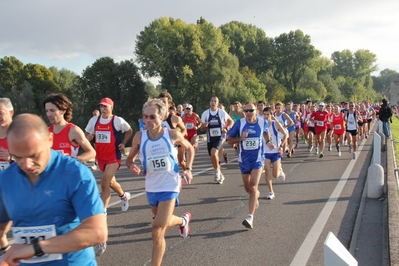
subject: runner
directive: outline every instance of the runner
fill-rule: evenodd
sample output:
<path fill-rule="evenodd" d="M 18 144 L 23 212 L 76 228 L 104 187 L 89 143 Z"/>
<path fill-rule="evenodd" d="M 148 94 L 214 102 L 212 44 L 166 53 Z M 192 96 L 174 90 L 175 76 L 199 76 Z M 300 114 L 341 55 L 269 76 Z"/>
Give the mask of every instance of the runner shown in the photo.
<path fill-rule="evenodd" d="M 210 157 L 212 164 L 215 170 L 214 181 L 222 185 L 225 179 L 220 169 L 219 156 L 219 151 L 223 144 L 226 138 L 223 138 L 223 134 L 226 134 L 231 127 L 233 126 L 234 122 L 230 117 L 225 111 L 218 108 L 219 101 L 218 97 L 215 96 L 210 99 L 210 108 L 202 113 L 201 119 L 202 123 L 201 128 L 202 131 L 206 131 L 207 135 L 207 145 L 208 153 Z"/>
<path fill-rule="evenodd" d="M 173 147 L 175 143 L 179 143 L 187 152 L 187 166 L 183 173 L 187 178 L 189 185 L 192 179 L 191 169 L 194 157 L 194 149 L 181 133 L 174 129 L 162 128 L 162 122 L 166 114 L 166 105 L 160 99 L 150 99 L 144 104 L 143 111 L 143 119 L 147 126 L 147 130 L 135 133 L 132 143 L 132 147 L 126 160 L 126 164 L 131 173 L 138 175 L 140 172 L 140 167 L 133 163 L 138 155 L 143 167 L 146 180 L 145 187 L 148 201 L 155 216 L 152 223 L 152 236 L 153 240 L 152 265 L 161 265 L 164 254 L 166 249 L 165 236 L 166 229 L 173 226 L 179 225 L 180 235 L 186 238 L 190 232 L 189 223 L 191 219 L 191 214 L 185 211 L 181 217 L 173 216 L 174 208 L 180 204 L 178 198 L 180 190 L 181 180 L 179 174 L 176 150 Z"/>
<path fill-rule="evenodd" d="M 287 114 L 293 123 L 289 127 L 289 123 L 286 127 L 288 132 L 288 142 L 287 149 L 288 147 L 287 157 L 290 158 L 295 151 L 294 148 L 294 140 L 296 132 L 296 122 L 298 118 L 298 114 L 293 109 L 292 102 L 288 102 L 286 105 L 285 109 L 286 109 L 285 113 Z M 283 121 L 284 119 L 284 114 L 282 117 L 280 114 L 280 117 Z M 285 141 L 283 144 L 283 148 L 285 143 Z"/>
<path fill-rule="evenodd" d="M 294 122 L 291 118 L 287 113 L 283 112 L 283 103 L 279 102 L 275 104 L 275 111 L 274 116 L 276 119 L 282 126 L 287 132 L 288 137 L 290 134 L 287 128 L 294 126 Z M 283 145 L 283 149 L 285 153 L 287 150 L 287 157 L 291 157 L 291 151 L 288 149 L 287 144 L 288 143 L 284 143 Z M 294 133 L 291 134 L 294 135 Z"/>
<path fill-rule="evenodd" d="M 333 113 L 331 117 L 331 128 L 333 129 L 333 133 L 337 151 L 338 152 L 338 156 L 341 156 L 341 152 L 340 145 L 342 145 L 344 140 L 345 130 L 345 114 L 341 112 L 340 113 L 340 108 L 338 105 L 334 105 Z"/>
<path fill-rule="evenodd" d="M 271 143 L 275 145 L 272 150 L 267 146 L 265 149 L 265 164 L 264 166 L 266 183 L 269 189 L 269 193 L 266 199 L 275 199 L 275 194 L 273 188 L 272 181 L 270 177 L 270 171 L 272 167 L 273 169 L 272 174 L 274 178 L 276 178 L 281 181 L 285 181 L 285 174 L 281 166 L 281 160 L 283 153 L 283 148 L 282 144 L 287 141 L 288 134 L 277 120 L 273 120 L 273 115 L 272 111 L 270 107 L 266 107 L 263 112 L 264 118 L 268 124 L 268 129 L 270 136 Z"/>
<path fill-rule="evenodd" d="M 369 115 L 367 122 L 367 127 L 366 138 L 370 135 L 371 125 L 371 124 L 374 118 L 375 120 L 376 114 L 375 109 L 370 106 L 370 102 L 368 101 L 364 101 L 365 107 L 365 108 L 368 112 L 368 117 Z"/>
<path fill-rule="evenodd" d="M 162 124 L 163 127 L 169 129 L 179 129 L 181 133 L 185 136 L 187 135 L 187 131 L 182 119 L 178 116 L 169 113 L 167 117 L 165 119 Z M 170 93 L 166 92 L 163 92 L 159 94 L 158 98 L 164 102 L 168 109 L 169 108 L 174 106 L 173 99 Z M 177 143 L 178 155 L 178 160 L 180 165 L 182 166 L 183 170 L 186 168 L 186 164 L 185 160 L 184 155 L 185 150 L 179 145 Z"/>
<path fill-rule="evenodd" d="M 115 174 L 122 164 L 121 155 L 121 151 L 124 151 L 126 144 L 132 135 L 132 130 L 127 122 L 122 118 L 111 113 L 114 108 L 114 102 L 109 98 L 103 98 L 100 102 L 101 116 L 96 116 L 91 118 L 85 129 L 88 134 L 87 138 L 91 140 L 95 138 L 98 166 L 103 173 L 101 180 L 101 197 L 104 203 L 104 207 L 106 212 L 111 196 L 111 188 L 117 193 L 121 200 L 121 205 L 122 211 L 127 211 L 129 207 L 130 192 L 124 192 L 120 184 L 116 181 Z M 122 142 L 122 133 L 126 133 L 125 134 Z"/>
<path fill-rule="evenodd" d="M 311 152 L 312 152 L 313 148 L 313 143 L 315 143 L 316 149 L 317 151 L 317 141 L 314 141 L 315 128 L 314 127 L 314 122 L 310 120 L 310 118 L 312 114 L 315 110 L 315 106 L 311 104 L 309 112 L 307 112 L 307 116 L 306 116 L 304 121 L 307 126 L 307 130 L 308 132 L 307 136 L 308 142 L 308 151 Z M 304 128 L 306 129 L 306 127 Z M 306 132 L 306 130 L 304 131 Z"/>
<path fill-rule="evenodd" d="M 0 172 L 1 172 L 8 168 L 12 162 L 7 141 L 7 137 L 6 137 L 9 127 L 12 122 L 12 118 L 14 114 L 13 106 L 9 98 L 0 98 Z M 7 234 L 11 227 L 12 223 L 10 220 L 4 227 L 0 227 L 0 256 L 2 256 L 6 250 L 8 250 L 10 246 L 7 238 Z"/>
<path fill-rule="evenodd" d="M 258 119 L 255 112 L 256 106 L 254 102 L 247 102 L 243 109 L 246 114 L 246 118 L 243 118 L 237 121 L 228 133 L 229 137 L 228 140 L 229 144 L 238 143 L 240 147 L 239 158 L 239 164 L 242 175 L 243 182 L 245 190 L 249 195 L 249 213 L 246 219 L 241 223 L 247 228 L 252 229 L 255 210 L 259 205 L 258 199 L 260 194 L 258 187 L 264 163 L 264 140 L 266 140 L 266 144 L 271 150 L 275 146 L 271 143 L 268 131 L 268 123 L 263 119 Z"/>
<path fill-rule="evenodd" d="M 191 104 L 187 104 L 185 108 L 185 112 L 182 116 L 183 121 L 187 130 L 187 134 L 185 137 L 193 146 L 197 151 L 198 149 L 198 135 L 197 137 L 198 130 L 201 126 L 201 120 L 197 114 L 193 112 L 193 107 Z"/>
<path fill-rule="evenodd" d="M 331 117 L 333 113 L 333 105 L 330 103 L 329 102 L 326 106 L 326 110 L 328 113 L 327 128 L 326 137 L 328 144 L 328 151 L 332 151 L 332 146 L 333 132 L 333 128 L 331 124 Z"/>
<path fill-rule="evenodd" d="M 365 106 L 362 102 L 362 104 L 360 104 L 359 113 L 362 119 L 362 121 L 360 122 L 358 122 L 359 128 L 359 133 L 358 138 L 362 140 L 365 138 L 368 131 L 367 126 L 368 125 L 367 122 L 369 117 L 369 113 L 368 112 L 365 108 Z"/>
<path fill-rule="evenodd" d="M 64 94 L 58 93 L 60 94 L 48 94 L 43 103 L 46 113 L 46 114 L 51 124 L 49 130 L 53 135 L 53 142 L 52 149 L 63 154 L 74 158 L 80 162 L 83 163 L 92 159 L 95 158 L 96 154 L 95 150 L 85 136 L 84 132 L 77 126 L 69 122 L 72 118 L 72 103 Z M 79 154 L 79 146 L 85 151 L 81 154 Z"/>
<path fill-rule="evenodd" d="M 356 159 L 357 142 L 358 128 L 358 122 L 362 119 L 360 114 L 358 111 L 354 109 L 354 103 L 350 102 L 349 105 L 349 109 L 345 116 L 346 128 L 346 137 L 349 147 L 349 153 L 353 153 L 353 159 Z"/>
<path fill-rule="evenodd" d="M 327 122 L 329 119 L 329 115 L 327 111 L 325 109 L 325 105 L 322 101 L 319 104 L 319 109 L 311 114 L 310 119 L 314 124 L 315 133 L 316 137 L 316 141 L 317 145 L 316 150 L 316 154 L 320 153 L 319 158 L 323 158 L 324 154 L 323 155 L 325 144 L 325 140 L 327 128 Z"/>
<path fill-rule="evenodd" d="M 5 222 L 13 221 L 13 235 L 14 243 L 4 256 L 4 260 L 10 265 L 64 265 L 97 265 L 92 246 L 107 241 L 107 227 L 103 209 L 103 205 L 97 187 L 96 181 L 92 173 L 87 167 L 73 159 L 51 150 L 53 136 L 48 130 L 46 123 L 38 115 L 28 114 L 23 114 L 15 117 L 7 133 L 7 139 L 10 151 L 16 161 L 0 174 L 0 222 L 3 227 Z"/>

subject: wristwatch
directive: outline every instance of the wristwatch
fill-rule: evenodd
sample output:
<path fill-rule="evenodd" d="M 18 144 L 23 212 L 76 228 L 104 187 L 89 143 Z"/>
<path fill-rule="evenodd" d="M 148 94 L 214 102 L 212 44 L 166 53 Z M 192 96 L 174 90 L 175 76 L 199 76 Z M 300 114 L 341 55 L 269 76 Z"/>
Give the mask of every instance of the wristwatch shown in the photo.
<path fill-rule="evenodd" d="M 39 245 L 39 240 L 40 242 L 39 238 L 35 238 L 31 240 L 31 245 L 32 243 L 35 252 L 35 256 L 37 257 L 41 257 L 46 254 L 42 251 L 40 244 Z"/>
<path fill-rule="evenodd" d="M 185 170 L 191 170 L 189 171 L 193 170 L 189 167 L 186 167 Z"/>

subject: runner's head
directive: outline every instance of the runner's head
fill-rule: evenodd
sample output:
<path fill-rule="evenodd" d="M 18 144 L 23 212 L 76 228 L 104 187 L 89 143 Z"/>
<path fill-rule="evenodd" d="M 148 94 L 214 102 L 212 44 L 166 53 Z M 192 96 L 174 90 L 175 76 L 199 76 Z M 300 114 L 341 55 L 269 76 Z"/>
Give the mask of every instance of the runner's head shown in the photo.
<path fill-rule="evenodd" d="M 191 104 L 187 104 L 185 108 L 185 113 L 186 113 L 190 115 L 193 113 L 193 106 Z"/>
<path fill-rule="evenodd" d="M 9 147 L 10 153 L 15 161 L 23 172 L 29 177 L 36 178 L 44 171 L 50 161 L 51 153 L 51 149 L 53 141 L 53 134 L 49 132 L 46 123 L 39 116 L 32 114 L 22 114 L 15 117 L 14 121 L 11 124 L 7 132 L 7 140 Z"/>
<path fill-rule="evenodd" d="M 173 101 L 173 99 L 170 93 L 166 92 L 161 92 L 158 97 L 161 100 L 165 103 L 168 108 Z"/>
<path fill-rule="evenodd" d="M 275 108 L 276 114 L 280 115 L 283 111 L 283 103 L 279 102 L 278 101 L 275 105 Z"/>
<path fill-rule="evenodd" d="M 266 102 L 264 101 L 258 101 L 256 107 L 257 105 L 257 110 L 259 114 L 262 114 L 263 109 L 266 107 Z"/>
<path fill-rule="evenodd" d="M 219 104 L 219 98 L 215 96 L 213 96 L 210 101 L 210 106 L 212 110 L 216 110 L 218 108 Z"/>
<path fill-rule="evenodd" d="M 263 109 L 263 113 L 264 119 L 265 119 L 269 121 L 272 119 L 273 113 L 273 109 L 270 107 L 266 107 Z"/>
<path fill-rule="evenodd" d="M 9 98 L 0 98 L 0 126 L 3 127 L 7 127 L 11 124 L 12 120 L 12 117 L 14 113 L 13 106 Z"/>
<path fill-rule="evenodd" d="M 247 119 L 250 120 L 256 118 L 256 113 L 257 115 L 256 108 L 256 104 L 254 102 L 250 101 L 245 104 L 243 108 L 243 112 L 244 112 Z"/>
<path fill-rule="evenodd" d="M 168 111 L 166 105 L 162 100 L 158 99 L 149 99 L 143 106 L 142 112 L 143 114 L 143 123 L 145 123 L 150 130 L 158 127 L 161 126 L 163 120 L 167 117 L 167 113 Z"/>
<path fill-rule="evenodd" d="M 319 111 L 323 111 L 325 107 L 325 103 L 324 102 L 320 102 L 318 106 L 319 107 Z"/>
<path fill-rule="evenodd" d="M 110 118 L 108 117 L 112 116 L 112 111 L 114 107 L 114 102 L 109 98 L 104 98 L 100 101 L 99 106 L 100 104 L 100 109 L 101 115 L 105 118 Z"/>
<path fill-rule="evenodd" d="M 72 117 L 72 103 L 64 94 L 60 93 L 54 94 L 56 93 L 54 93 L 47 95 L 47 96 L 43 102 L 43 107 L 45 108 L 46 114 L 49 120 L 52 124 L 56 124 L 62 122 L 60 121 L 64 120 L 68 122 L 71 121 Z"/>

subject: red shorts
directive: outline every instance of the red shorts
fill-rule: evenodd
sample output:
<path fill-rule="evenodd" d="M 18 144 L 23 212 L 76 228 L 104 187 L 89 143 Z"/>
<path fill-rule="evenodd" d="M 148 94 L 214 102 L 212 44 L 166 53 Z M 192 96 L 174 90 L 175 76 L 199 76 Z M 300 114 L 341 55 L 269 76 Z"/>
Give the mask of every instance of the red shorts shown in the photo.
<path fill-rule="evenodd" d="M 315 129 L 315 134 L 318 135 L 322 133 L 320 132 L 327 131 L 327 128 L 325 127 L 320 127 L 316 126 L 314 127 Z"/>
<path fill-rule="evenodd" d="M 304 123 L 304 128 L 303 126 L 304 132 L 309 132 L 309 128 L 307 123 Z"/>
<path fill-rule="evenodd" d="M 185 136 L 185 139 L 190 140 L 194 137 L 198 136 L 197 135 L 197 130 L 193 129 L 195 130 L 187 130 L 187 136 Z"/>
<path fill-rule="evenodd" d="M 97 159 L 97 163 L 99 168 L 102 172 L 104 172 L 107 165 L 111 164 L 118 163 L 119 165 L 117 169 L 118 171 L 122 163 L 122 160 L 115 159 L 109 160 L 107 160 Z"/>

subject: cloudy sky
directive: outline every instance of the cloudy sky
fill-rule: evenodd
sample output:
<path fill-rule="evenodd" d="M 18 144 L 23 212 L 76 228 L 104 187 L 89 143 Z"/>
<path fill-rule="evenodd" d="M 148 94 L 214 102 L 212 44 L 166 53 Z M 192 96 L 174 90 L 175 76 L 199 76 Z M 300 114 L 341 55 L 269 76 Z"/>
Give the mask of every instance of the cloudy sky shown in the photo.
<path fill-rule="evenodd" d="M 78 0 L 0 0 L 0 57 L 15 56 L 24 63 L 36 63 L 47 67 L 54 66 L 71 70 L 80 75 L 85 68 L 102 56 L 111 56 L 116 62 L 134 58 L 134 51 L 136 36 L 155 19 L 162 17 L 172 17 L 193 24 L 202 16 L 217 27 L 234 20 L 254 25 L 264 30 L 267 36 L 272 38 L 298 28 L 311 37 L 312 43 L 325 56 L 329 58 L 334 51 L 366 49 L 377 55 L 377 62 L 380 71 L 387 68 L 399 71 L 399 15 L 398 17 L 399 1 L 395 0 L 272 0 L 204 0 L 200 1 L 176 0 Z"/>

